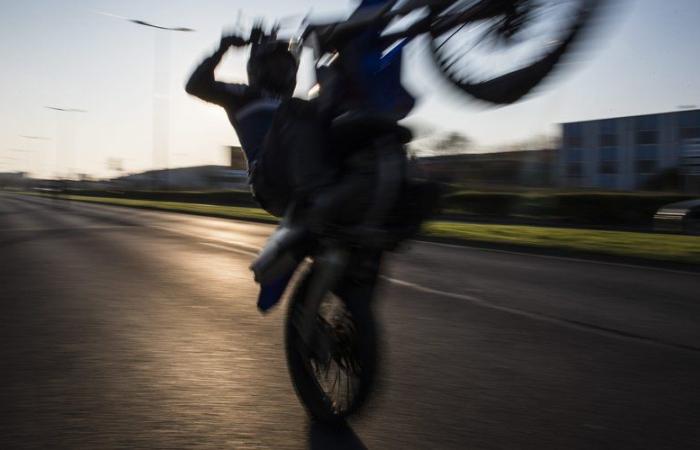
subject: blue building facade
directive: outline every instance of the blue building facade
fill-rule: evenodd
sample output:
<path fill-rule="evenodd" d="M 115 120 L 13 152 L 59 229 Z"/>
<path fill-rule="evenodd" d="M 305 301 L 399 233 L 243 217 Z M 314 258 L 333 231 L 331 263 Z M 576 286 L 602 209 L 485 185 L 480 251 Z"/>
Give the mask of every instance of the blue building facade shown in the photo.
<path fill-rule="evenodd" d="M 563 187 L 578 187 L 599 188 L 609 190 L 630 190 L 643 189 L 652 180 L 670 169 L 682 169 L 685 148 L 691 143 L 700 139 L 700 109 L 673 112 L 566 123 L 562 124 L 562 141 L 558 154 L 556 167 L 559 185 Z"/>

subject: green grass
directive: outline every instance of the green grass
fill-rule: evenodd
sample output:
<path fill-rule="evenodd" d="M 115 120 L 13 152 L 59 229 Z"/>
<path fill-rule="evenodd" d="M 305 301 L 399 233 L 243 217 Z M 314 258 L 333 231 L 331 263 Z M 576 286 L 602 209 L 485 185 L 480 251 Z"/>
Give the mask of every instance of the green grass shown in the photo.
<path fill-rule="evenodd" d="M 423 232 L 425 236 L 469 242 L 493 243 L 567 250 L 617 256 L 639 258 L 651 260 L 695 264 L 700 264 L 700 237 L 694 236 L 616 231 L 510 225 L 476 224 L 440 221 L 427 223 L 424 227 Z"/>
<path fill-rule="evenodd" d="M 267 223 L 277 223 L 278 219 L 259 208 L 235 206 L 224 206 L 193 203 L 146 200 L 103 197 L 96 197 L 73 195 L 60 195 L 59 198 L 84 202 L 115 205 L 120 206 L 134 207 L 144 209 L 168 211 L 243 220 L 248 220 Z M 50 195 L 32 193 L 31 195 L 36 195 L 50 197 Z"/>
<path fill-rule="evenodd" d="M 626 257 L 639 258 L 654 261 L 693 264 L 700 264 L 700 237 L 695 236 L 615 231 L 511 225 L 477 224 L 443 221 L 436 221 L 425 224 L 422 236 L 466 243 L 488 243 L 563 250 Z M 259 208 L 231 206 L 224 206 L 190 203 L 67 195 L 61 195 L 61 198 L 79 201 L 185 213 L 270 223 L 277 223 L 277 219 Z M 31 195 L 47 195 L 34 193 Z"/>

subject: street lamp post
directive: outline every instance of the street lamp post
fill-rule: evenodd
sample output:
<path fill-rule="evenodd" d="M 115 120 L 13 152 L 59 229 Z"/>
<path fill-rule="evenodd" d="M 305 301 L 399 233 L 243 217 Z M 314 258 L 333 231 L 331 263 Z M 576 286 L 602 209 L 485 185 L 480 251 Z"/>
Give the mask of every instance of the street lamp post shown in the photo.
<path fill-rule="evenodd" d="M 51 139 L 47 137 L 35 135 L 19 135 L 19 137 L 24 139 L 28 141 L 31 146 L 30 151 L 35 154 L 34 162 L 36 171 L 34 176 L 40 177 L 41 175 L 43 163 L 43 158 L 41 150 L 35 145 L 42 141 L 50 141 Z"/>
<path fill-rule="evenodd" d="M 87 113 L 87 111 L 83 109 L 75 108 L 70 108 L 51 106 L 45 106 L 46 109 L 52 110 L 56 112 L 57 139 L 56 140 L 56 176 L 59 176 L 60 160 L 61 153 L 60 146 L 60 141 L 61 141 L 58 137 L 58 129 L 60 126 L 59 114 Z M 67 161 L 67 165 L 66 169 L 69 175 L 71 169 L 70 165 L 70 161 Z M 77 153 L 74 148 L 73 150 L 74 154 Z"/>
<path fill-rule="evenodd" d="M 170 32 L 194 32 L 194 29 L 185 27 L 170 27 L 158 25 L 138 19 L 130 18 L 102 12 L 97 12 L 99 14 L 124 20 L 137 25 L 154 29 L 154 53 L 155 57 L 154 66 L 153 119 L 153 141 L 152 160 L 153 168 L 168 168 L 169 146 L 169 82 Z M 153 178 L 153 184 L 155 185 L 157 176 L 154 171 Z M 167 177 L 165 185 L 169 185 Z M 162 40 L 158 39 L 162 36 Z"/>

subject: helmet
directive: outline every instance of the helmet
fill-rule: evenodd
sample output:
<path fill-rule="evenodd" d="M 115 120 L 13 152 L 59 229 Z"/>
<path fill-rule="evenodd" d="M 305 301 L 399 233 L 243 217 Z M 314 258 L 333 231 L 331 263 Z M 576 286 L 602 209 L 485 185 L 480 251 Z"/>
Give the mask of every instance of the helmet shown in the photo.
<path fill-rule="evenodd" d="M 297 72 L 299 61 L 299 51 L 292 43 L 278 40 L 273 37 L 272 39 L 265 39 L 258 42 L 253 42 L 250 57 L 247 64 L 247 71 L 250 86 L 257 89 L 264 90 L 281 97 L 290 97 L 295 89 Z"/>

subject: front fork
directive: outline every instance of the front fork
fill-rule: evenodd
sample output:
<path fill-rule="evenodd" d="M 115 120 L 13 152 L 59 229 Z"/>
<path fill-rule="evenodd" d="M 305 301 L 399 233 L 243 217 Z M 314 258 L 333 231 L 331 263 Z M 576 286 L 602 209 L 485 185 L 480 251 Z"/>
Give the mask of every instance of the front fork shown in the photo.
<path fill-rule="evenodd" d="M 338 247 L 331 247 L 317 257 L 313 264 L 309 287 L 302 305 L 301 315 L 296 318 L 296 324 L 304 345 L 307 350 L 315 349 L 320 345 L 327 347 L 317 335 L 318 313 L 325 296 L 335 288 L 341 280 L 347 270 L 349 259 L 349 251 Z M 317 348 L 322 353 L 327 353 L 329 348 Z"/>

